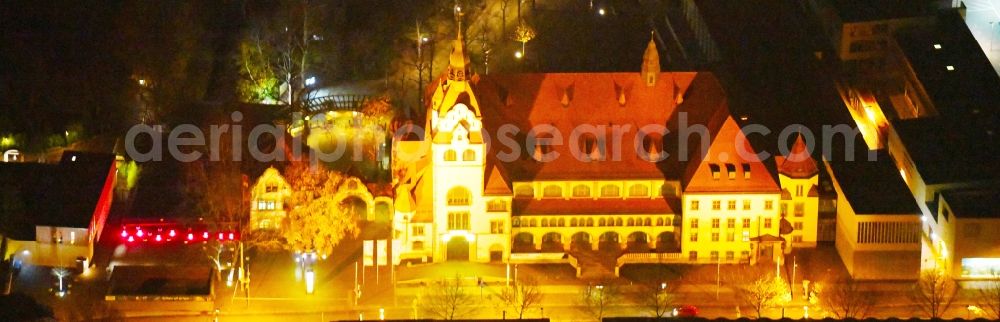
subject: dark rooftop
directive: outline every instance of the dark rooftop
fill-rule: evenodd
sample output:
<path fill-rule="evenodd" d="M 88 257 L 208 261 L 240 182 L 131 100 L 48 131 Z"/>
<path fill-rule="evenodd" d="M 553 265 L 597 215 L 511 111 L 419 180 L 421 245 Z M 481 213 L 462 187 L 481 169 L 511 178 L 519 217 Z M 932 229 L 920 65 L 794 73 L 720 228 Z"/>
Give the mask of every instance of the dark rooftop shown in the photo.
<path fill-rule="evenodd" d="M 934 28 L 915 29 L 897 35 L 897 44 L 933 103 L 938 115 L 915 120 L 896 120 L 893 125 L 914 160 L 921 175 L 928 184 L 1000 179 L 1000 167 L 993 166 L 1000 145 L 996 131 L 1000 124 L 1000 78 L 993 70 L 990 62 L 958 13 L 953 11 L 941 14 Z"/>
<path fill-rule="evenodd" d="M 206 266 L 115 266 L 111 275 L 108 295 L 157 296 L 211 296 L 211 285 L 213 277 L 213 272 L 211 268 Z"/>
<path fill-rule="evenodd" d="M 838 15 L 844 23 L 899 19 L 932 16 L 940 6 L 943 1 L 935 0 L 831 0 L 834 9 L 838 11 Z"/>
<path fill-rule="evenodd" d="M 885 214 L 909 214 L 916 215 L 921 214 L 917 203 L 889 155 L 884 149 L 877 153 L 876 161 L 867 161 L 862 157 L 855 161 L 844 161 L 828 163 L 833 172 L 832 176 L 841 187 L 843 195 L 857 215 L 874 214 L 878 215 Z M 858 144 L 864 146 L 863 141 Z"/>
<path fill-rule="evenodd" d="M 97 207 L 111 171 L 116 156 L 110 154 L 101 154 L 70 151 L 65 151 L 59 164 L 21 163 L 0 163 L 0 179 L 20 202 L 25 220 L 18 224 L 19 228 L 13 237 L 32 240 L 35 238 L 34 225 L 66 227 L 88 228 Z"/>
<path fill-rule="evenodd" d="M 967 190 L 949 191 L 942 193 L 942 197 L 946 201 L 954 215 L 959 218 L 1000 218 L 1000 190 L 996 189 L 986 189 L 984 190 Z"/>

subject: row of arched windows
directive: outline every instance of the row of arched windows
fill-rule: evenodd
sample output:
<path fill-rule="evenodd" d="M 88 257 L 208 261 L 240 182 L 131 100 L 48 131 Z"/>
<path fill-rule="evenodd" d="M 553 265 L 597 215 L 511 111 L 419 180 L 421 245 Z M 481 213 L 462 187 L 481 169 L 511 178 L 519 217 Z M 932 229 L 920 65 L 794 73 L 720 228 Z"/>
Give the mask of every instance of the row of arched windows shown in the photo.
<path fill-rule="evenodd" d="M 557 218 L 527 218 L 513 217 L 512 224 L 513 227 L 568 227 L 586 227 L 613 227 L 620 226 L 625 227 L 648 226 L 668 226 L 673 224 L 672 221 L 663 217 L 629 217 L 625 218 L 621 217 L 600 217 L 595 219 L 594 217 L 574 217 L 567 219 L 563 217 Z"/>
<path fill-rule="evenodd" d="M 617 185 L 609 184 L 601 186 L 599 197 L 606 198 L 616 198 L 621 197 L 621 188 Z M 643 184 L 636 184 L 629 186 L 628 197 L 650 197 L 650 190 L 648 186 Z M 542 197 L 549 198 L 560 198 L 564 197 L 562 185 L 548 185 L 543 187 L 542 193 Z M 594 197 L 591 192 L 591 187 L 588 185 L 581 184 L 573 186 L 571 193 L 571 197 L 576 198 L 590 198 Z M 534 197 L 534 189 L 528 185 L 520 185 L 515 190 L 515 195 L 519 197 Z"/>
<path fill-rule="evenodd" d="M 476 161 L 476 154 L 474 150 L 470 149 L 466 149 L 463 153 L 462 158 L 463 161 Z M 447 149 L 444 154 L 444 161 L 457 161 L 457 152 L 451 149 Z"/>

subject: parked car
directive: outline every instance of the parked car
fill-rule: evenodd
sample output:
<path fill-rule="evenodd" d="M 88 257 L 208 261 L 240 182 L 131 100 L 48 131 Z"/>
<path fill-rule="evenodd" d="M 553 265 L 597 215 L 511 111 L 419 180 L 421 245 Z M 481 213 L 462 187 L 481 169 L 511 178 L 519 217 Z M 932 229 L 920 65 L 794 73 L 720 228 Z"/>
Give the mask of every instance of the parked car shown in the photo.
<path fill-rule="evenodd" d="M 698 316 L 699 311 L 697 307 L 690 305 L 683 305 L 673 309 L 672 313 L 674 317 L 694 317 Z"/>

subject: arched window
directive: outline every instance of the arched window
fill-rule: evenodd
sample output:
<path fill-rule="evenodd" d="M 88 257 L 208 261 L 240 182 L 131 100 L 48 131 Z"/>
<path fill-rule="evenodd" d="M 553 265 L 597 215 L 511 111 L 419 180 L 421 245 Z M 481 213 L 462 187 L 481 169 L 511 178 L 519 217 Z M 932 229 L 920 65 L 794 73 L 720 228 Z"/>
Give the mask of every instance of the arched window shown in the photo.
<path fill-rule="evenodd" d="M 628 218 L 627 222 L 627 226 L 634 226 L 635 224 L 635 220 L 632 218 Z"/>
<path fill-rule="evenodd" d="M 552 134 L 547 132 L 543 132 L 538 134 L 535 139 L 533 150 L 532 158 L 537 161 L 543 162 L 544 161 L 551 161 L 552 155 L 548 155 L 553 149 L 553 138 Z"/>
<path fill-rule="evenodd" d="M 630 187 L 629 192 L 629 196 L 632 197 L 648 197 L 649 195 L 649 190 L 647 186 L 642 184 L 635 184 Z"/>
<path fill-rule="evenodd" d="M 532 186 L 528 185 L 521 185 L 516 188 L 516 192 L 515 195 L 519 197 L 533 197 L 533 190 Z"/>
<path fill-rule="evenodd" d="M 558 226 L 560 227 L 564 227 L 565 225 L 565 219 L 563 218 L 559 218 L 558 221 Z"/>
<path fill-rule="evenodd" d="M 592 218 L 588 218 L 587 221 L 587 225 L 588 227 L 592 227 L 594 226 L 594 222 Z"/>
<path fill-rule="evenodd" d="M 576 218 L 572 218 L 570 221 L 570 226 L 572 227 L 576 227 L 577 225 L 577 220 Z"/>
<path fill-rule="evenodd" d="M 657 226 L 662 226 L 664 225 L 664 221 L 663 218 L 657 218 L 656 223 Z"/>
<path fill-rule="evenodd" d="M 470 149 L 466 149 L 463 153 L 463 161 L 474 161 L 476 158 L 476 154 L 474 150 Z"/>
<path fill-rule="evenodd" d="M 549 226 L 549 222 L 547 218 L 542 218 L 541 221 L 541 227 L 547 227 Z"/>
<path fill-rule="evenodd" d="M 505 200 L 501 199 L 492 199 L 494 200 L 490 200 L 487 204 L 487 211 L 492 212 L 505 212 L 507 209 L 507 203 Z"/>
<path fill-rule="evenodd" d="M 598 222 L 598 226 L 604 226 L 606 225 L 606 221 L 605 218 L 600 218 Z"/>
<path fill-rule="evenodd" d="M 623 222 L 623 221 L 621 218 L 617 218 L 615 221 L 615 225 L 618 226 L 622 226 Z"/>
<path fill-rule="evenodd" d="M 446 150 L 444 154 L 444 161 L 456 161 L 457 157 L 457 155 L 456 151 L 449 149 L 450 150 Z"/>
<path fill-rule="evenodd" d="M 530 218 L 530 225 L 528 226 L 532 227 L 536 227 L 537 226 L 537 222 L 536 219 L 532 218 L 531 220 Z"/>
<path fill-rule="evenodd" d="M 586 185 L 575 185 L 572 191 L 572 195 L 573 197 L 582 198 L 587 198 L 591 197 L 590 194 L 590 187 Z"/>
<path fill-rule="evenodd" d="M 452 206 L 466 206 L 470 205 L 471 194 L 467 188 L 461 187 L 454 187 L 448 191 L 447 196 L 447 205 Z"/>
<path fill-rule="evenodd" d="M 652 221 L 651 218 L 645 218 L 644 222 L 644 226 L 651 226 Z"/>
<path fill-rule="evenodd" d="M 543 190 L 543 197 L 550 198 L 557 198 L 562 197 L 562 189 L 560 186 L 554 185 L 547 185 Z"/>
<path fill-rule="evenodd" d="M 520 227 L 520 218 L 518 217 L 513 217 L 511 223 L 512 227 Z"/>
<path fill-rule="evenodd" d="M 618 186 L 614 185 L 606 185 L 601 188 L 601 197 L 620 197 L 620 189 Z"/>

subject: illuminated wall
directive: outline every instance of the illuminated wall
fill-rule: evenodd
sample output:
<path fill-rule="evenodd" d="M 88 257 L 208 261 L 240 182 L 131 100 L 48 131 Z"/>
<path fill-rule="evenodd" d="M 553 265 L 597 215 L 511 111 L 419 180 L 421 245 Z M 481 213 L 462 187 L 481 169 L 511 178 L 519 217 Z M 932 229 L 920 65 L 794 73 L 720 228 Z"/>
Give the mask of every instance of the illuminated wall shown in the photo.
<path fill-rule="evenodd" d="M 817 240 L 819 204 L 818 191 L 811 191 L 818 188 L 819 174 L 806 178 L 792 178 L 780 173 L 779 178 L 781 186 L 787 193 L 788 199 L 782 196 L 780 213 L 791 223 L 795 229 L 790 235 L 785 237 L 793 247 L 815 247 Z M 810 197 L 810 192 L 817 193 Z"/>
<path fill-rule="evenodd" d="M 838 196 L 837 201 L 837 215 L 836 248 L 846 268 L 853 278 L 865 280 L 892 279 L 916 279 L 919 275 L 921 264 L 921 241 L 922 237 L 919 214 L 857 214 L 846 198 L 835 176 L 830 176 Z M 827 172 L 832 172 L 827 164 Z"/>
<path fill-rule="evenodd" d="M 284 202 L 290 195 L 290 187 L 276 168 L 271 167 L 266 170 L 257 181 L 251 191 L 250 217 L 253 229 L 280 229 L 284 223 L 286 216 L 286 212 L 284 208 Z"/>
<path fill-rule="evenodd" d="M 630 213 L 615 209 L 611 203 L 604 213 L 588 210 L 584 213 L 534 214 L 521 214 L 512 217 L 512 243 L 522 251 L 536 251 L 559 252 L 584 247 L 594 250 L 605 248 L 622 250 L 632 246 L 633 250 L 646 251 L 660 244 L 677 245 L 674 223 L 675 214 L 671 212 L 651 213 L 647 211 Z M 514 182 L 515 198 L 522 200 L 528 199 L 543 202 L 547 200 L 602 200 L 606 201 L 623 200 L 660 200 L 665 195 L 676 196 L 678 181 L 648 180 L 557 180 Z M 524 249 L 530 245 L 531 250 Z"/>
<path fill-rule="evenodd" d="M 771 261 L 767 258 L 757 258 L 758 250 L 752 247 L 751 239 L 763 235 L 779 236 L 780 222 L 779 212 L 780 195 L 776 193 L 721 193 L 703 194 L 687 193 L 682 196 L 683 217 L 680 237 L 683 256 L 693 262 L 708 262 Z M 777 259 L 781 253 L 780 244 L 775 244 L 770 251 L 773 259 Z"/>

